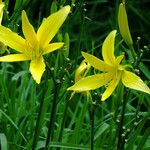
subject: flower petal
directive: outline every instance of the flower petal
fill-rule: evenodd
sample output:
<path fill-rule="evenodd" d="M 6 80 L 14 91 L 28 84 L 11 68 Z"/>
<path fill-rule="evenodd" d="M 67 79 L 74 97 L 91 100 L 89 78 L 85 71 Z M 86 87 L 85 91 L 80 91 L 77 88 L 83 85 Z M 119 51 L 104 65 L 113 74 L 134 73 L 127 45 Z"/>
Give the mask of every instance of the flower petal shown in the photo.
<path fill-rule="evenodd" d="M 79 92 L 87 91 L 89 90 L 93 90 L 98 88 L 108 83 L 112 78 L 112 74 L 110 73 L 101 73 L 103 74 L 98 74 L 86 77 L 87 78 L 83 78 L 77 82 L 72 86 L 67 89 L 68 90 L 73 90 Z"/>
<path fill-rule="evenodd" d="M 105 62 L 94 56 L 84 52 L 81 52 L 83 56 L 90 64 L 92 66 L 96 69 L 100 70 L 101 71 L 109 71 L 113 68 L 111 66 L 105 63 Z"/>
<path fill-rule="evenodd" d="M 124 55 L 121 55 L 117 57 L 116 59 L 116 63 L 118 66 L 124 57 Z"/>
<path fill-rule="evenodd" d="M 124 85 L 125 86 L 129 88 L 137 90 L 150 94 L 150 88 L 142 81 L 140 77 L 139 77 L 133 73 L 128 71 L 124 71 L 122 75 L 122 81 Z"/>
<path fill-rule="evenodd" d="M 102 99 L 101 100 L 103 101 L 107 99 L 113 92 L 117 86 L 120 80 L 121 74 L 121 72 L 120 72 L 116 75 L 118 76 L 115 76 L 108 86 L 105 91 L 102 95 Z"/>
<path fill-rule="evenodd" d="M 115 39 L 116 33 L 118 31 L 114 30 L 113 31 L 109 33 L 109 34 L 106 38 L 103 44 L 102 49 L 102 55 L 105 62 L 106 63 L 110 65 L 114 65 L 115 63 L 114 48 Z"/>
<path fill-rule="evenodd" d="M 70 6 L 66 6 L 64 7 L 57 12 L 52 14 L 53 15 L 51 15 L 44 21 L 43 22 L 39 28 L 37 32 L 37 37 L 40 43 L 40 47 L 42 47 L 42 48 L 52 40 L 52 39 L 55 35 L 59 29 L 61 25 L 62 25 L 70 11 Z"/>
<path fill-rule="evenodd" d="M 25 48 L 25 40 L 20 36 L 14 32 L 13 32 L 9 29 L 3 26 L 0 26 L 0 41 L 4 43 L 6 45 L 12 48 L 13 49 L 17 50 L 15 51 L 23 52 L 23 51 Z"/>
<path fill-rule="evenodd" d="M 43 57 L 41 57 L 34 60 L 31 60 L 30 67 L 30 71 L 35 81 L 39 84 L 41 80 L 41 78 L 45 70 L 45 65 Z"/>
<path fill-rule="evenodd" d="M 27 16 L 25 11 L 23 9 L 22 14 L 22 30 L 24 35 L 27 40 L 31 45 L 36 46 L 37 45 L 37 41 L 36 34 L 33 27 L 30 23 Z"/>
<path fill-rule="evenodd" d="M 8 55 L 0 57 L 0 62 L 12 62 L 21 61 L 30 60 L 30 58 L 23 54 L 11 54 L 9 55 Z"/>
<path fill-rule="evenodd" d="M 64 44 L 63 42 L 59 42 L 55 43 L 52 43 L 47 45 L 44 49 L 43 55 L 49 53 L 58 49 L 62 47 Z"/>

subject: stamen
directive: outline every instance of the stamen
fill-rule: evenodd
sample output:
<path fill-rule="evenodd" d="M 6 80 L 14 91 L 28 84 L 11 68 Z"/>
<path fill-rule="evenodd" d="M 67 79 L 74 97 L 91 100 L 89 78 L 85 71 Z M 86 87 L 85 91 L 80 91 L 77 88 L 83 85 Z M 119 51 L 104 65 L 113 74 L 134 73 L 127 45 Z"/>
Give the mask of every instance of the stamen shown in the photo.
<path fill-rule="evenodd" d="M 26 44 L 25 42 L 26 46 L 25 51 L 24 52 L 27 56 L 31 58 L 31 60 L 36 59 L 34 58 L 39 58 L 42 54 L 43 53 L 42 49 L 39 49 L 39 45 L 38 42 L 36 46 L 31 45 L 30 42 L 29 43 L 26 39 Z"/>

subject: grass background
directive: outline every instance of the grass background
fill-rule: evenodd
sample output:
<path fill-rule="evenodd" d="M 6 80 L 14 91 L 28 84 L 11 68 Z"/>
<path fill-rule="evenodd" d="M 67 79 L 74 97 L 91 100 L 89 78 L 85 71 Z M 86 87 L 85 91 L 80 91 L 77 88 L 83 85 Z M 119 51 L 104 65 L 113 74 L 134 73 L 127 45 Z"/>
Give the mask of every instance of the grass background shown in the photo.
<path fill-rule="evenodd" d="M 5 63 L 1 63 L 0 70 L 0 141 L 2 150 L 14 150 L 33 149 L 33 140 L 35 136 L 36 121 L 40 110 L 41 110 L 40 103 L 43 102 L 43 106 L 39 128 L 36 136 L 38 137 L 37 142 L 36 149 L 43 149 L 46 141 L 51 115 L 54 114 L 52 122 L 52 126 L 49 149 L 79 149 L 90 149 L 91 133 L 91 115 L 94 115 L 94 146 L 95 150 L 104 150 L 102 149 L 112 150 L 116 149 L 122 106 L 122 99 L 127 99 L 128 101 L 126 106 L 124 124 L 122 130 L 122 141 L 125 145 L 124 149 L 131 150 L 146 150 L 150 149 L 150 108 L 150 95 L 132 90 L 129 90 L 129 96 L 125 97 L 126 92 L 120 84 L 112 96 L 104 102 L 99 101 L 104 88 L 99 89 L 91 92 L 93 99 L 96 103 L 93 113 L 92 104 L 88 102 L 85 94 L 77 94 L 69 101 L 70 93 L 65 90 L 74 83 L 74 72 L 82 60 L 81 51 L 86 51 L 92 53 L 96 56 L 101 58 L 101 45 L 108 33 L 114 29 L 118 29 L 117 16 L 120 0 L 97 0 L 89 1 L 83 0 L 79 1 L 75 0 L 56 0 L 52 1 L 42 0 L 13 0 L 5 0 L 5 7 L 2 25 L 6 26 L 18 33 L 22 36 L 21 25 L 21 11 L 25 10 L 32 25 L 37 30 L 43 19 L 63 6 L 67 5 L 71 5 L 71 12 L 56 36 L 52 41 L 64 41 L 66 45 L 60 50 L 47 55 L 45 58 L 47 65 L 47 69 L 43 75 L 41 84 L 37 85 L 33 80 L 28 70 L 29 62 Z M 131 33 L 133 38 L 135 50 L 139 56 L 142 48 L 143 54 L 140 65 L 136 67 L 136 73 L 150 86 L 150 55 L 149 51 L 150 41 L 150 23 L 149 0 L 142 0 L 132 1 L 126 0 L 126 5 Z M 124 52 L 128 62 L 132 64 L 132 57 L 128 48 L 122 39 L 119 33 L 116 40 L 116 54 Z M 10 54 L 15 52 L 11 49 L 9 49 Z M 142 37 L 138 41 L 137 37 Z"/>

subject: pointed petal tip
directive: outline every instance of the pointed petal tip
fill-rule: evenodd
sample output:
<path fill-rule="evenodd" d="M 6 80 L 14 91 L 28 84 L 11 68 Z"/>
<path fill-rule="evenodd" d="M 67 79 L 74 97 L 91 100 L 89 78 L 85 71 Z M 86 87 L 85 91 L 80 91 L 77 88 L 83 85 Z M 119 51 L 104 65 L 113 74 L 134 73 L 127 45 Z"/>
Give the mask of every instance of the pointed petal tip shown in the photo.
<path fill-rule="evenodd" d="M 40 59 L 31 60 L 30 65 L 30 69 L 29 69 L 33 78 L 36 82 L 38 85 L 41 81 L 41 79 L 43 74 L 45 70 L 45 65 L 43 57 L 38 58 Z"/>
<path fill-rule="evenodd" d="M 105 102 L 104 101 L 107 99 L 103 96 L 102 96 L 101 101 Z"/>
<path fill-rule="evenodd" d="M 112 30 L 110 34 L 114 35 L 115 38 L 117 31 L 118 30 L 113 30 L 113 32 Z"/>
<path fill-rule="evenodd" d="M 67 91 L 75 90 L 71 87 L 73 86 L 69 87 L 68 86 Z"/>
<path fill-rule="evenodd" d="M 71 88 L 67 88 L 67 91 L 71 90 L 69 89 Z"/>
<path fill-rule="evenodd" d="M 25 10 L 22 10 L 22 17 L 26 16 L 26 14 Z"/>
<path fill-rule="evenodd" d="M 69 5 L 68 5 L 67 5 L 63 8 L 67 10 L 65 11 L 69 13 L 71 8 Z"/>
<path fill-rule="evenodd" d="M 84 55 L 86 53 L 83 51 L 81 51 L 81 54 Z"/>
<path fill-rule="evenodd" d="M 148 94 L 150 94 L 150 88 L 144 83 L 140 77 L 133 73 L 125 70 L 122 75 L 122 82 L 124 85 L 126 87 L 136 90 L 147 93 Z"/>

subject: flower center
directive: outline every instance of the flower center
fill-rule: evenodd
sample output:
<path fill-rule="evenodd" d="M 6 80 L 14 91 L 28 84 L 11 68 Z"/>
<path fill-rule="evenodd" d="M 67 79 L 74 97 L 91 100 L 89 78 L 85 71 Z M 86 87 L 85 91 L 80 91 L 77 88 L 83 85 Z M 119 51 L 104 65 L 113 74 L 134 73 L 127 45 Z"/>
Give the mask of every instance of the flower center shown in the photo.
<path fill-rule="evenodd" d="M 26 46 L 24 54 L 25 52 L 25 56 L 26 54 L 28 58 L 29 56 L 31 60 L 33 60 L 40 57 L 43 53 L 42 49 L 39 48 L 39 44 L 38 43 L 35 45 L 31 45 L 31 43 L 26 40 L 26 45 L 25 43 Z"/>

